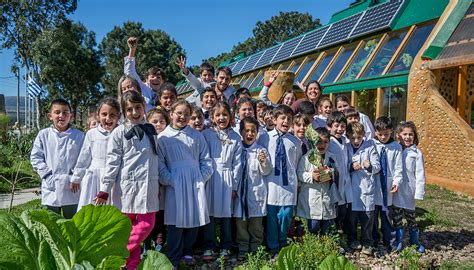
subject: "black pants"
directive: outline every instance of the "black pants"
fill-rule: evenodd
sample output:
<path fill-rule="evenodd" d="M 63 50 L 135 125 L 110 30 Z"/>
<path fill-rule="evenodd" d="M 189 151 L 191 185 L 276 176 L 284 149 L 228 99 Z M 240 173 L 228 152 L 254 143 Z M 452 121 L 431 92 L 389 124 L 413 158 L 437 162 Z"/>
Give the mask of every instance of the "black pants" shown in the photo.
<path fill-rule="evenodd" d="M 351 228 L 353 230 L 348 236 L 348 241 L 351 242 L 357 239 L 356 230 L 359 221 L 361 225 L 361 240 L 363 246 L 373 246 L 373 240 L 372 233 L 374 218 L 374 211 L 352 211 L 349 219 Z"/>
<path fill-rule="evenodd" d="M 77 204 L 73 205 L 69 205 L 56 207 L 54 206 L 45 205 L 45 207 L 49 210 L 54 212 L 60 215 L 63 215 L 65 219 L 70 219 L 73 217 L 77 210 Z"/>

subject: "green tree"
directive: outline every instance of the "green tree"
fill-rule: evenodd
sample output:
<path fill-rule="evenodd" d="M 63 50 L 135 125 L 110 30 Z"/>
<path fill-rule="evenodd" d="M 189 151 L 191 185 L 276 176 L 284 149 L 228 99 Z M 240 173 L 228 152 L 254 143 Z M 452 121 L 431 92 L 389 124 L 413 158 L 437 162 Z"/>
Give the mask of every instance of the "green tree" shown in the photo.
<path fill-rule="evenodd" d="M 180 45 L 166 33 L 160 30 L 144 30 L 141 23 L 133 22 L 126 22 L 120 27 L 116 26 L 106 36 L 102 41 L 99 46 L 104 58 L 105 68 L 106 73 L 103 79 L 103 83 L 107 94 L 115 95 L 119 78 L 123 75 L 123 58 L 128 55 L 127 39 L 131 36 L 137 37 L 139 42 L 136 55 L 137 72 L 143 76 L 149 67 L 157 66 L 163 69 L 169 82 L 176 83 L 182 79 L 179 69 L 176 63 L 178 56 L 184 54 L 184 52 Z"/>
<path fill-rule="evenodd" d="M 33 59 L 38 65 L 41 70 L 40 79 L 48 89 L 50 99 L 59 97 L 63 97 L 70 101 L 72 109 L 76 115 L 76 119 L 82 120 L 82 112 L 90 106 L 96 105 L 102 95 L 100 91 L 100 81 L 104 73 L 103 68 L 100 62 L 100 54 L 96 48 L 95 35 L 93 31 L 88 31 L 83 24 L 66 21 L 56 28 L 44 31 L 32 46 Z"/>
<path fill-rule="evenodd" d="M 217 66 L 222 62 L 235 56 L 245 51 L 249 55 L 261 50 L 265 49 L 292 38 L 315 29 L 316 28 L 321 26 L 319 19 L 314 19 L 309 13 L 291 12 L 280 12 L 279 15 L 271 17 L 269 20 L 263 22 L 258 20 L 253 31 L 253 36 L 235 45 L 229 53 L 222 53 L 217 56 L 204 60 L 216 66 Z"/>

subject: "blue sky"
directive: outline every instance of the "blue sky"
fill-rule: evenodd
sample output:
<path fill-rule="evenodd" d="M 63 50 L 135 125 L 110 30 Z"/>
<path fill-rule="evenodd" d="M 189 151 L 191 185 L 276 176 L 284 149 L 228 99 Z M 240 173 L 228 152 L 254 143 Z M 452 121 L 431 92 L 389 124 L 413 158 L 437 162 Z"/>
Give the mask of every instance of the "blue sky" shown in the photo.
<path fill-rule="evenodd" d="M 106 0 L 79 0 L 77 9 L 74 14 L 70 16 L 73 20 L 82 22 L 88 30 L 96 33 L 97 44 L 114 26 L 121 25 L 127 21 L 140 21 L 145 29 L 160 29 L 166 32 L 179 43 L 187 52 L 189 65 L 200 64 L 201 60 L 230 50 L 237 43 L 243 41 L 252 35 L 252 31 L 257 21 L 265 21 L 276 15 L 281 11 L 297 11 L 310 14 L 315 18 L 319 18 L 322 24 L 327 24 L 332 14 L 349 6 L 355 0 L 338 0 L 334 1 L 312 0 L 250 0 L 228 1 L 204 0 Z M 13 58 L 13 52 L 3 49 L 0 53 L 0 93 L 8 96 L 16 94 L 16 79 L 10 71 Z M 25 87 L 22 81 L 22 94 Z"/>

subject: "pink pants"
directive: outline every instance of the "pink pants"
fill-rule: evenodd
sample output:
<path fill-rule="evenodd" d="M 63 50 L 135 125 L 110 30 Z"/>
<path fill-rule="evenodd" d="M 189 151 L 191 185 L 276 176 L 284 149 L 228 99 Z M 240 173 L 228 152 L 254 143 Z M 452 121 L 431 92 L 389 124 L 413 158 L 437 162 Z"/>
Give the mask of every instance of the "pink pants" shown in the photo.
<path fill-rule="evenodd" d="M 155 221 L 155 213 L 139 214 L 132 214 L 126 213 L 132 224 L 132 229 L 130 234 L 129 241 L 127 247 L 131 255 L 126 259 L 126 266 L 128 270 L 135 270 L 139 264 L 141 259 L 140 258 L 141 252 L 140 248 L 141 242 L 145 240 L 153 228 Z"/>

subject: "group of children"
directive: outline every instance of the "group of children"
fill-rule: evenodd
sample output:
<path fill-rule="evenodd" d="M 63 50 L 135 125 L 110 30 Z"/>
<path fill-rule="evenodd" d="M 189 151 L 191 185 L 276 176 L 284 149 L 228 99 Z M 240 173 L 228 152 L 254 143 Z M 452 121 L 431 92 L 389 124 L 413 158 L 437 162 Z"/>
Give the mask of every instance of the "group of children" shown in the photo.
<path fill-rule="evenodd" d="M 307 220 L 310 233 L 328 234 L 333 228 L 342 230 L 347 238 L 349 247 L 371 255 L 379 240 L 381 230 L 383 244 L 390 250 L 401 250 L 404 231 L 401 218 L 407 218 L 411 243 L 416 245 L 421 253 L 424 249 L 418 240 L 419 233 L 415 219 L 415 199 L 423 199 L 424 191 L 423 157 L 419 149 L 416 128 L 412 122 L 404 122 L 396 128 L 388 117 L 381 117 L 376 120 L 374 129 L 368 117 L 351 108 L 347 96 L 337 96 L 335 109 L 330 99 L 321 96 L 321 86 L 315 81 L 308 83 L 305 90 L 319 100 L 317 108 L 313 100 L 298 101 L 297 114 L 290 106 L 295 104 L 296 96 L 291 90 L 284 94 L 280 104 L 273 104 L 267 99 L 268 90 L 278 74 L 272 75 L 258 101 L 253 100 L 248 89 L 236 90 L 229 85 L 232 75 L 229 68 L 218 68 L 214 82 L 214 68 L 208 64 L 202 64 L 200 78 L 196 78 L 185 66 L 185 58 L 179 58 L 178 64 L 195 91 L 187 100 L 178 100 L 175 86 L 166 82 L 165 74 L 159 68 L 150 68 L 143 83 L 135 70 L 136 39 L 129 38 L 130 54 L 125 59 L 125 74 L 118 83 L 118 99 L 107 97 L 100 102 L 95 119 L 97 125 L 84 134 L 70 125 L 73 116 L 68 102 L 62 99 L 53 100 L 48 114 L 53 126 L 40 131 L 35 141 L 31 155 L 31 163 L 42 179 L 42 205 L 70 219 L 78 209 L 87 204 L 113 204 L 132 221 L 132 229 L 127 247 L 130 253 L 126 265 L 126 269 L 136 269 L 140 261 L 141 243 L 145 241 L 145 248 L 153 246 L 159 251 L 166 242 L 166 254 L 175 267 L 182 259 L 188 264 L 196 263 L 192 253 L 198 244 L 203 250 L 203 260 L 216 258 L 215 250 L 227 259 L 233 244 L 238 244 L 240 259 L 266 242 L 267 250 L 274 255 L 287 244 L 288 231 L 295 215 Z M 311 143 L 305 137 L 309 128 L 318 134 L 318 142 Z M 313 153 L 321 155 L 321 164 L 314 164 Z M 361 227 L 361 245 L 356 234 L 358 223 Z M 329 168 L 329 178 L 323 176 L 322 167 Z M 216 242 L 216 231 L 221 234 Z"/>

